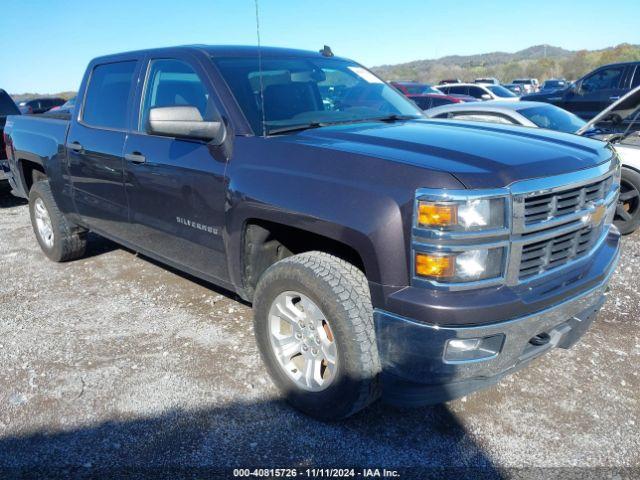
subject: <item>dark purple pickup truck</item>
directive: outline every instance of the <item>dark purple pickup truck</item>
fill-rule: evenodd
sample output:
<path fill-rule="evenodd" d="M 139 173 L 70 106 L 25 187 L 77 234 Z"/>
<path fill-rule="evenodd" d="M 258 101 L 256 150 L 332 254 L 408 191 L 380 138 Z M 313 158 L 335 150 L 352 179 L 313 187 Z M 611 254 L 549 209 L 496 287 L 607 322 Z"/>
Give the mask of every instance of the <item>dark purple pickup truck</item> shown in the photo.
<path fill-rule="evenodd" d="M 381 397 L 391 402 L 415 405 L 445 401 L 493 383 L 554 347 L 569 348 L 585 332 L 603 303 L 604 293 L 618 257 L 620 235 L 612 224 L 620 178 L 619 159 L 607 144 L 562 133 L 497 125 L 429 120 L 408 100 L 361 65 L 331 54 L 272 48 L 191 46 L 125 53 L 96 59 L 89 64 L 71 119 L 9 117 L 5 133 L 10 169 L 9 178 L 17 194 L 28 198 L 35 235 L 46 255 L 56 262 L 82 257 L 89 229 L 176 268 L 235 292 L 254 305 L 256 340 L 271 377 L 293 405 L 319 418 L 344 418 Z"/>

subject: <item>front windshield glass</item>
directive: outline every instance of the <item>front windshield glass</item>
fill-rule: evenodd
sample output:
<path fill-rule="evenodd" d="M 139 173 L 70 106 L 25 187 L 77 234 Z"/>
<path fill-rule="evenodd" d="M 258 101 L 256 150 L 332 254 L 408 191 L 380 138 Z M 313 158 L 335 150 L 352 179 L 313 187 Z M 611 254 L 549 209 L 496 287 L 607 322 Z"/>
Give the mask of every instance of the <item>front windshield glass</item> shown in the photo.
<path fill-rule="evenodd" d="M 438 94 L 442 95 L 442 92 L 431 86 L 427 86 L 427 87 L 423 89 L 420 93 L 423 94 Z"/>
<path fill-rule="evenodd" d="M 539 127 L 568 133 L 574 133 L 587 123 L 577 116 L 563 109 L 550 105 L 526 108 L 517 111 Z"/>
<path fill-rule="evenodd" d="M 391 116 L 419 118 L 424 115 L 414 104 L 367 70 L 355 63 L 333 58 L 296 57 L 278 58 L 263 58 L 260 70 L 257 57 L 221 57 L 213 59 L 254 131 L 258 134 L 268 134 L 283 128 L 308 125 L 346 123 L 378 119 Z"/>
<path fill-rule="evenodd" d="M 498 85 L 486 85 L 487 90 L 488 89 L 497 96 L 503 98 L 516 97 L 516 95 L 508 89 Z"/>

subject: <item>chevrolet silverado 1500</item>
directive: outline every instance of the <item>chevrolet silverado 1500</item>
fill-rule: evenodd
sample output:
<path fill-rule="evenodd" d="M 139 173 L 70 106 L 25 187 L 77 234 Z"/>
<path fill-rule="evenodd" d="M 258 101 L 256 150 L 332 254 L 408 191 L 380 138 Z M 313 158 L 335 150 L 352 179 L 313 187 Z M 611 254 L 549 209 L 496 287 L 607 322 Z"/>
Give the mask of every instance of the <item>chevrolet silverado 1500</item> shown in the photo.
<path fill-rule="evenodd" d="M 5 134 L 12 187 L 28 200 L 35 235 L 46 256 L 57 262 L 81 257 L 90 230 L 164 263 L 231 290 L 253 304 L 256 342 L 272 379 L 295 407 L 320 418 L 344 418 L 381 397 L 391 402 L 415 405 L 445 401 L 491 384 L 554 347 L 569 348 L 585 332 L 603 303 L 604 293 L 618 257 L 620 235 L 612 224 L 620 178 L 620 165 L 614 151 L 604 143 L 557 132 L 425 119 L 418 108 L 360 64 L 330 54 L 276 48 L 191 46 L 132 52 L 97 58 L 88 66 L 71 119 L 8 117 Z"/>

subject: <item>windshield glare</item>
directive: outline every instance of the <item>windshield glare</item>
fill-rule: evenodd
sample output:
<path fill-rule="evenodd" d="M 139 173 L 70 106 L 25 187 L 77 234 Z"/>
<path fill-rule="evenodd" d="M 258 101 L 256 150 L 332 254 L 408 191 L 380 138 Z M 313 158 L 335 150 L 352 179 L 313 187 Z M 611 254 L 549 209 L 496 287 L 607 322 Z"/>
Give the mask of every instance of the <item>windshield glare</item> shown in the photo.
<path fill-rule="evenodd" d="M 514 93 L 507 89 L 501 86 L 497 85 L 487 85 L 486 88 L 488 89 L 497 96 L 500 97 L 506 98 L 507 97 L 517 97 Z"/>
<path fill-rule="evenodd" d="M 573 114 L 560 108 L 550 105 L 540 106 L 521 109 L 518 112 L 527 118 L 539 127 L 568 133 L 574 133 L 587 123 L 585 121 Z"/>
<path fill-rule="evenodd" d="M 263 58 L 261 70 L 255 57 L 222 58 L 213 59 L 233 93 L 240 107 L 256 133 L 262 134 L 288 127 L 316 124 L 345 123 L 378 119 L 394 115 L 419 118 L 424 115 L 414 104 L 367 70 L 357 64 L 343 60 L 331 58 Z"/>

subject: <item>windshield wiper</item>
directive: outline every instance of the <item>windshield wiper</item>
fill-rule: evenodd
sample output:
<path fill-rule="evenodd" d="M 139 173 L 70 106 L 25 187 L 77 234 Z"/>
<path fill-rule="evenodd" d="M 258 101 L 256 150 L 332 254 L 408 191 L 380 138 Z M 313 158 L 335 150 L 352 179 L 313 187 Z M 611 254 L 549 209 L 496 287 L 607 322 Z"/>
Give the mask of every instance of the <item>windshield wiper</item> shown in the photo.
<path fill-rule="evenodd" d="M 272 135 L 276 134 L 292 132 L 299 131 L 327 126 L 329 124 L 317 122 L 309 122 L 311 123 L 303 124 L 286 126 L 267 130 L 267 135 Z"/>
<path fill-rule="evenodd" d="M 422 118 L 421 116 L 411 115 L 404 115 L 392 114 L 387 116 L 381 117 L 374 117 L 365 121 L 376 121 L 391 122 L 409 120 L 413 120 Z"/>

